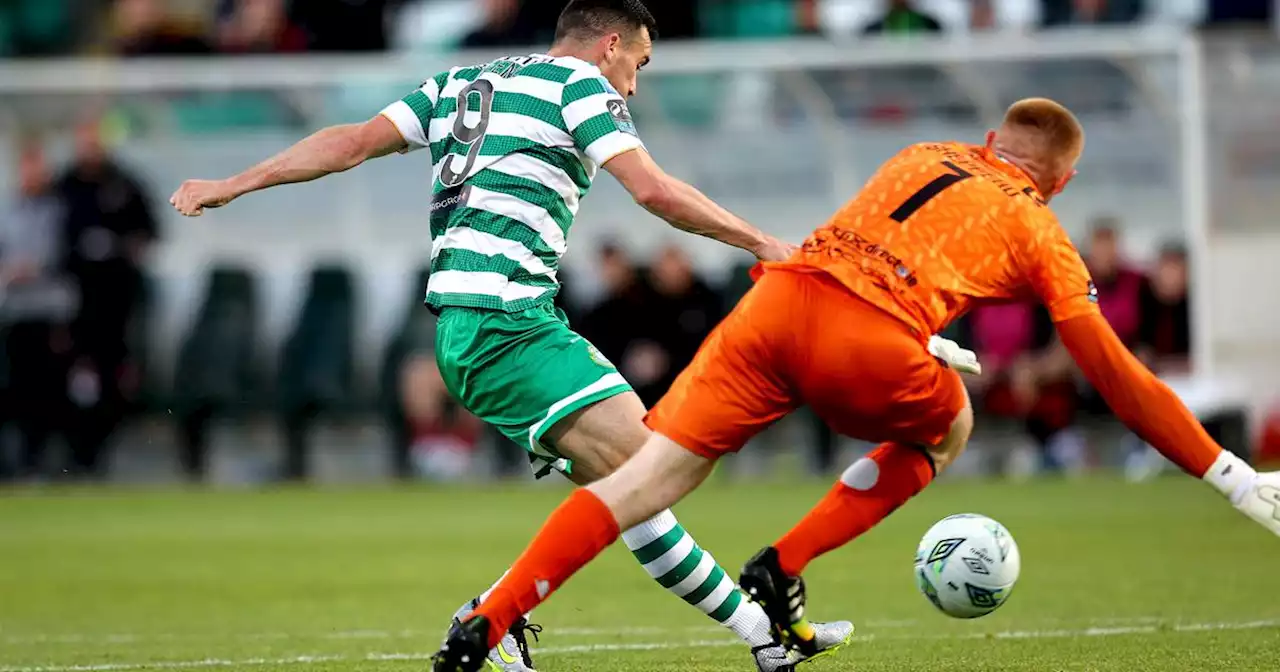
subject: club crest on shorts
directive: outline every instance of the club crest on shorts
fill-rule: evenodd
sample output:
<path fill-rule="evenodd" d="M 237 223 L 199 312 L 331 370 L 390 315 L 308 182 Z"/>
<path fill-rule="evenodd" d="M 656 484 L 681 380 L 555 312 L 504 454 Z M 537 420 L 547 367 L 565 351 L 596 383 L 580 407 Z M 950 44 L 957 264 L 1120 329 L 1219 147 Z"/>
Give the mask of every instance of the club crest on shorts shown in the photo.
<path fill-rule="evenodd" d="M 588 343 L 587 348 L 588 354 L 592 361 L 603 367 L 612 368 L 617 368 L 593 345 Z"/>

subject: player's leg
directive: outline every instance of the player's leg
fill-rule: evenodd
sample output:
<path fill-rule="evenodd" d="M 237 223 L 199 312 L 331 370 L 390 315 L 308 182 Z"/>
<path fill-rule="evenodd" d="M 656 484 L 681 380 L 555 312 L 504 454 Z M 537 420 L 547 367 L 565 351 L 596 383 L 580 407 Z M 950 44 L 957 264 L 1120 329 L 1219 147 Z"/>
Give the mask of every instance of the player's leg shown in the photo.
<path fill-rule="evenodd" d="M 637 560 L 658 584 L 736 634 L 753 648 L 769 644 L 773 639 L 770 623 L 760 607 L 744 599 L 730 575 L 717 563 L 712 555 L 700 547 L 669 510 L 660 510 L 651 517 L 622 532 L 622 539 Z M 542 434 L 539 440 L 570 460 L 573 468 L 565 475 L 576 484 L 586 486 L 613 473 L 639 451 L 650 434 L 643 421 L 646 410 L 636 394 L 627 391 L 573 412 Z M 492 588 L 477 600 L 482 604 L 488 597 Z"/>
<path fill-rule="evenodd" d="M 804 618 L 807 598 L 801 574 L 810 561 L 849 542 L 868 531 L 921 491 L 964 450 L 972 425 L 972 412 L 966 409 L 956 420 L 952 433 L 939 445 L 928 447 L 892 442 L 883 443 L 848 468 L 820 502 L 795 526 L 771 547 L 766 547 L 745 565 L 739 580 L 744 590 L 754 599 L 761 602 L 776 626 L 786 634 L 788 642 L 803 652 L 817 648 L 814 627 Z"/>
<path fill-rule="evenodd" d="M 848 467 L 823 499 L 803 519 L 775 544 L 780 568 L 789 575 L 798 577 L 812 560 L 847 543 L 869 530 L 922 490 L 950 465 L 965 450 L 973 425 L 973 412 L 967 404 L 955 419 L 947 436 L 935 446 L 925 446 L 894 442 L 884 442 Z"/>
<path fill-rule="evenodd" d="M 701 548 L 670 511 L 663 508 L 635 524 L 623 526 L 622 541 L 655 582 L 737 635 L 753 648 L 768 645 L 773 640 L 769 621 L 760 607 L 744 599 L 733 580 L 707 551 Z M 586 486 L 614 473 L 638 452 L 652 434 L 644 424 L 646 410 L 636 394 L 628 392 L 586 408 L 558 423 L 541 439 L 573 459 L 575 467 L 570 477 L 577 484 Z"/>
<path fill-rule="evenodd" d="M 512 315 L 482 311 L 447 311 L 441 320 L 437 352 L 446 381 L 469 410 L 501 429 L 509 438 L 527 447 L 540 476 L 559 470 L 580 485 L 590 483 L 613 472 L 640 448 L 650 433 L 643 423 L 645 408 L 611 364 L 585 340 L 572 332 L 558 314 L 538 310 Z M 655 581 L 737 634 L 753 648 L 770 644 L 773 639 L 768 621 L 760 607 L 745 600 L 728 574 L 698 546 L 667 510 L 623 533 L 624 539 Z M 518 619 L 504 641 L 490 652 L 490 662 L 506 672 L 523 672 L 532 668 L 523 619 Z M 489 596 L 489 591 L 459 609 L 454 620 L 463 620 Z"/>
<path fill-rule="evenodd" d="M 860 536 L 923 489 L 965 449 L 974 421 L 965 390 L 957 374 L 941 365 L 903 324 L 863 302 L 821 275 L 804 280 L 826 308 L 820 319 L 827 329 L 800 327 L 809 340 L 809 359 L 795 368 L 796 386 L 804 400 L 839 433 L 884 443 L 849 467 L 830 491 L 795 528 L 747 564 L 739 581 L 745 591 L 763 604 L 777 628 L 801 651 L 814 650 L 814 633 L 804 617 L 805 597 L 801 572 L 811 560 Z"/>
<path fill-rule="evenodd" d="M 715 331 L 690 367 L 649 417 L 649 423 L 657 431 L 637 456 L 612 475 L 575 493 L 549 518 L 541 533 L 470 621 L 453 631 L 435 666 L 436 671 L 468 670 L 467 660 L 474 662 L 476 652 L 496 641 L 503 627 L 545 598 L 566 579 L 616 539 L 619 528 L 638 523 L 670 505 L 703 480 L 716 456 L 740 447 L 747 439 L 795 407 L 771 360 L 776 350 L 763 346 L 741 307 Z M 759 669 L 790 669 L 796 660 L 773 644 L 780 658 L 765 661 L 757 651 L 756 659 Z M 777 304 L 764 311 L 777 321 Z"/>
<path fill-rule="evenodd" d="M 483 652 L 497 645 L 509 627 L 548 598 L 562 584 L 619 538 L 621 528 L 633 526 L 670 507 L 704 480 L 714 462 L 685 450 L 655 433 L 636 456 L 611 475 L 573 493 L 550 515 L 541 530 L 485 601 L 476 609 L 473 617 L 454 628 L 432 665 L 436 672 L 473 672 L 478 669 Z"/>
<path fill-rule="evenodd" d="M 750 646 L 757 657 L 786 655 L 782 650 L 767 651 L 776 645 L 770 620 L 759 605 L 745 598 L 729 574 L 683 528 L 669 509 L 664 508 L 636 524 L 623 523 L 622 541 L 656 582 L 740 637 Z M 633 445 L 631 441 L 618 438 L 635 436 L 642 442 L 649 439 L 650 432 L 643 424 L 643 407 L 634 394 L 625 394 L 595 405 L 563 421 L 542 439 L 557 446 L 558 451 L 573 458 L 575 467 L 570 479 L 593 490 L 608 487 L 601 478 L 616 471 L 616 465 L 630 457 L 628 464 L 640 458 L 616 447 Z M 817 623 L 817 648 L 824 650 L 843 644 L 851 632 L 851 623 Z M 630 494 L 619 506 L 647 509 L 651 502 L 641 500 L 632 501 Z M 640 485 L 640 496 L 653 490 L 649 485 Z M 627 482 L 620 478 L 606 483 Z"/>

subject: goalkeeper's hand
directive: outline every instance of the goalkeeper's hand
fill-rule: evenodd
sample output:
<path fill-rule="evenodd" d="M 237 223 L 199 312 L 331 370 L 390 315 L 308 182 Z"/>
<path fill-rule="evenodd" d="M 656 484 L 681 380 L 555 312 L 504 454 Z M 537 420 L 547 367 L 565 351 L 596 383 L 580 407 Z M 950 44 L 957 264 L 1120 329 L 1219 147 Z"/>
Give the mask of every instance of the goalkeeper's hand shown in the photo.
<path fill-rule="evenodd" d="M 963 373 L 975 375 L 980 375 L 982 370 L 975 352 L 962 348 L 956 342 L 935 335 L 930 338 L 928 345 L 928 350 L 931 355 L 943 362 L 949 367 Z"/>

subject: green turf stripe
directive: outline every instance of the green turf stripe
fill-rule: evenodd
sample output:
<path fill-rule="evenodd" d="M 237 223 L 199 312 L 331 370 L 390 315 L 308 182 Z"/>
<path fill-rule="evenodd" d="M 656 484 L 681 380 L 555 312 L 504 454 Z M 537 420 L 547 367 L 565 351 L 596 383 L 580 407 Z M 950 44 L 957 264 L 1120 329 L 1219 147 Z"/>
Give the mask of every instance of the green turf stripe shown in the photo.
<path fill-rule="evenodd" d="M 741 603 L 743 595 L 739 590 L 735 588 L 721 605 L 708 615 L 717 622 L 724 623 L 734 614 Z"/>
<path fill-rule="evenodd" d="M 583 122 L 572 133 L 576 146 L 585 149 L 600 139 L 612 133 L 621 132 L 613 118 L 609 113 L 602 113 Z"/>
<path fill-rule="evenodd" d="M 444 216 L 432 217 L 432 239 L 442 236 L 446 229 L 458 226 L 464 226 L 499 237 L 518 242 L 527 248 L 545 263 L 553 267 L 558 263 L 558 255 L 543 239 L 540 234 L 522 222 L 503 215 L 464 206 Z"/>
<path fill-rule="evenodd" d="M 571 85 L 565 87 L 563 94 L 563 105 L 567 106 L 579 100 L 595 95 L 603 94 L 609 92 L 601 79 L 597 78 L 591 78 L 578 81 Z"/>
<path fill-rule="evenodd" d="M 680 525 L 676 525 L 667 533 L 636 550 L 632 551 L 633 555 L 641 565 L 647 565 L 670 551 L 687 533 Z"/>
<path fill-rule="evenodd" d="M 699 547 L 695 545 L 688 555 L 674 568 L 655 580 L 662 586 L 669 589 L 678 584 L 692 574 L 704 556 L 704 551 Z"/>
<path fill-rule="evenodd" d="M 687 602 L 692 605 L 696 605 L 700 602 L 708 597 L 722 582 L 726 580 L 726 575 L 723 569 L 716 564 L 710 573 L 702 583 L 692 592 L 681 597 Z"/>

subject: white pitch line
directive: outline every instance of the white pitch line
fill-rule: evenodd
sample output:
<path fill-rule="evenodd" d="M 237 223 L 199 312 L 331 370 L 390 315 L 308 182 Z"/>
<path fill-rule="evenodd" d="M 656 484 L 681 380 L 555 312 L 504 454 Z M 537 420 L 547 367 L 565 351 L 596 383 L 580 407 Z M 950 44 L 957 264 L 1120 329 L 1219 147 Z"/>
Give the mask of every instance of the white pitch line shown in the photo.
<path fill-rule="evenodd" d="M 121 645 L 151 642 L 200 641 L 214 639 L 229 640 L 380 640 L 411 639 L 443 636 L 444 631 L 359 629 L 354 630 L 314 633 L 261 632 L 257 633 L 201 633 L 189 634 L 163 633 L 51 634 L 43 634 L 0 636 L 0 644 L 11 645 L 52 644 L 80 645 L 87 644 Z M 677 628 L 650 626 L 605 628 L 595 627 L 554 627 L 554 634 L 558 636 L 601 637 L 632 636 L 656 636 L 678 634 L 696 635 L 723 632 L 725 628 L 713 625 L 704 625 Z M 919 626 L 920 622 L 908 620 L 869 620 L 857 622 L 859 627 L 881 629 L 905 629 Z"/>
<path fill-rule="evenodd" d="M 252 658 L 236 660 L 212 658 L 184 661 L 166 661 L 55 666 L 10 666 L 0 667 L 0 672 L 126 672 L 140 670 L 161 670 L 236 667 L 277 666 L 326 662 L 355 662 L 422 661 L 429 660 L 433 654 L 425 653 L 371 653 L 363 656 L 312 655 L 278 658 Z M 724 647 L 740 645 L 740 640 L 699 640 L 684 642 L 664 642 L 621 644 L 603 644 L 550 647 L 534 650 L 537 655 L 553 655 L 571 653 L 612 652 L 713 647 Z"/>
<path fill-rule="evenodd" d="M 240 667 L 277 666 L 333 662 L 423 661 L 431 658 L 429 653 L 371 653 L 363 656 L 311 655 L 282 658 L 253 658 L 236 660 L 213 658 L 195 660 L 53 666 L 0 666 L 0 672 L 128 672 L 142 670 L 165 670 Z M 861 636 L 855 639 L 861 641 L 910 639 L 951 640 L 984 639 L 1045 639 L 1087 637 L 1107 637 L 1139 634 L 1176 633 L 1190 633 L 1221 630 L 1248 630 L 1280 628 L 1280 619 L 1237 622 L 1174 624 L 1166 626 L 1148 625 L 1120 627 L 1094 627 L 1081 629 L 1033 630 L 1006 631 L 966 635 L 944 634 L 898 634 L 887 636 Z M 714 639 L 677 642 L 616 643 L 560 646 L 535 649 L 534 653 L 545 656 L 575 653 L 616 652 L 740 646 L 740 641 L 728 639 Z"/>

